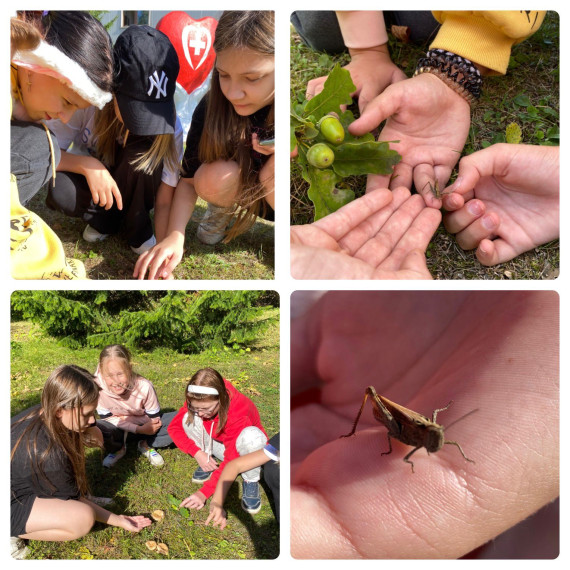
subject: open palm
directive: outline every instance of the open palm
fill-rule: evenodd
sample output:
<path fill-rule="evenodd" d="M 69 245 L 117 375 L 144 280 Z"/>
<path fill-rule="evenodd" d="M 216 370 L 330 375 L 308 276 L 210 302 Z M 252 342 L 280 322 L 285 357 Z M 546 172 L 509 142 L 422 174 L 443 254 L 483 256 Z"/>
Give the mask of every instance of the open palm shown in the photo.
<path fill-rule="evenodd" d="M 441 220 L 440 212 L 426 207 L 420 196 L 411 196 L 408 189 L 401 187 L 391 192 L 386 189 L 380 189 L 365 195 L 315 223 L 291 227 L 291 272 L 295 279 L 430 279 L 424 253 Z"/>
<path fill-rule="evenodd" d="M 291 367 L 293 406 L 291 419 L 292 457 L 292 554 L 301 558 L 457 558 L 493 538 L 558 496 L 558 298 L 553 292 L 358 292 L 329 292 L 291 326 Z M 386 431 L 367 409 L 354 437 L 338 439 L 349 432 L 368 385 L 374 385 L 378 393 L 425 416 L 455 400 L 450 409 L 438 415 L 438 422 L 445 426 L 473 409 L 479 410 L 450 429 L 445 438 L 458 441 L 475 464 L 466 462 L 454 445 L 428 457 L 424 449 L 414 454 L 415 474 L 402 459 L 412 449 L 394 440 L 392 455 L 381 455 L 388 450 Z"/>
<path fill-rule="evenodd" d="M 390 146 L 401 154 L 403 160 L 395 167 L 393 177 L 369 175 L 368 190 L 380 187 L 401 185 L 411 189 L 412 183 L 423 196 L 428 206 L 440 208 L 442 202 L 431 194 L 428 183 L 437 180 L 442 187 L 446 184 L 465 144 L 470 124 L 470 107 L 466 101 L 435 76 L 425 73 L 407 80 L 398 82 L 390 86 L 367 106 L 361 117 L 352 123 L 349 130 L 356 135 L 361 135 L 378 127 L 382 121 L 387 120 L 378 140 L 394 141 Z"/>

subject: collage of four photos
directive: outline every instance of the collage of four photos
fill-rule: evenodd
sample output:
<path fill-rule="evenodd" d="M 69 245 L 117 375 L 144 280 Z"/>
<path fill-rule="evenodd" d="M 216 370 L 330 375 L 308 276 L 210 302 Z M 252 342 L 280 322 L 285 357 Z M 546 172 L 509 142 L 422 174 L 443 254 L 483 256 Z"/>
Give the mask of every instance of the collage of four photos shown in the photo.
<path fill-rule="evenodd" d="M 560 29 L 564 10 L 299 10 L 270 6 L 265 10 L 15 11 L 10 12 L 10 292 L 10 471 L 10 560 L 270 560 L 282 567 L 296 561 L 401 559 L 560 560 L 560 340 L 564 274 L 560 274 Z"/>

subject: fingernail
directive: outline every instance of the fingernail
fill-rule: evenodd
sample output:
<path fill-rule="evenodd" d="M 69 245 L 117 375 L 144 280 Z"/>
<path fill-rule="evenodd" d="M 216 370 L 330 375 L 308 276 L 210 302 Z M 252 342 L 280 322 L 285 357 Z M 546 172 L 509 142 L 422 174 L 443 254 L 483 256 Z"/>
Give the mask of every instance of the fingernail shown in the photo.
<path fill-rule="evenodd" d="M 452 188 L 453 186 L 453 191 L 455 191 L 461 188 L 463 182 L 463 178 L 462 176 L 458 176 L 451 186 Z"/>
<path fill-rule="evenodd" d="M 476 200 L 468 202 L 467 207 L 468 212 L 473 215 L 478 215 L 482 214 L 483 210 L 481 202 L 480 202 Z"/>
<path fill-rule="evenodd" d="M 494 218 L 489 214 L 482 217 L 482 223 L 485 229 L 489 230 L 493 230 L 496 228 L 496 224 Z"/>

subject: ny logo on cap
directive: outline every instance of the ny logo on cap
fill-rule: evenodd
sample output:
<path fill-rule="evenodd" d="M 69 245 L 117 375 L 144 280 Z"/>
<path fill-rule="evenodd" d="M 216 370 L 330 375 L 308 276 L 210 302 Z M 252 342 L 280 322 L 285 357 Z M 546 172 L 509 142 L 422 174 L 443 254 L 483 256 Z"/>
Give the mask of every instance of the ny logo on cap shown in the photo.
<path fill-rule="evenodd" d="M 154 88 L 156 88 L 156 99 L 159 99 L 161 95 L 167 97 L 166 87 L 168 80 L 168 78 L 163 70 L 160 79 L 159 79 L 157 70 L 149 78 L 150 84 L 150 88 L 147 94 L 150 96 Z"/>

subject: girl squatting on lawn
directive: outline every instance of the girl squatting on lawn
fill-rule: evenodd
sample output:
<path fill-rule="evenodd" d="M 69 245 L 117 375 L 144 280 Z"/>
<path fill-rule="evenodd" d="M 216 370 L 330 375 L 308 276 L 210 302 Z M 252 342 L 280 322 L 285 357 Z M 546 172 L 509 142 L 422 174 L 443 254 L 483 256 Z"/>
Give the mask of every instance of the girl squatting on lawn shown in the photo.
<path fill-rule="evenodd" d="M 169 425 L 168 432 L 178 448 L 194 457 L 199 465 L 192 477 L 192 483 L 203 483 L 202 487 L 183 501 L 181 505 L 190 508 L 201 509 L 216 488 L 216 484 L 225 465 L 232 460 L 263 448 L 267 442 L 267 436 L 260 420 L 259 412 L 251 400 L 239 392 L 213 368 L 204 368 L 195 373 L 186 387 L 186 401 Z M 257 466 L 241 473 L 243 482 L 242 491 L 242 506 L 245 511 L 254 514 L 260 511 L 261 505 L 259 483 L 261 467 Z"/>
<path fill-rule="evenodd" d="M 187 138 L 180 181 L 175 191 L 169 219 L 166 237 L 151 250 L 138 258 L 133 275 L 143 280 L 148 270 L 148 278 L 170 278 L 173 270 L 181 261 L 183 254 L 185 229 L 192 215 L 198 196 L 208 202 L 208 209 L 198 228 L 197 237 L 205 244 L 214 244 L 223 240 L 227 242 L 250 228 L 259 216 L 274 220 L 274 145 L 260 144 L 274 138 L 274 13 L 270 11 L 226 11 L 221 15 L 216 29 L 214 45 L 216 61 L 212 74 L 211 88 L 195 110 Z"/>
<path fill-rule="evenodd" d="M 179 168 L 183 147 L 183 130 L 175 111 L 174 96 L 179 68 L 179 61 L 175 50 L 167 36 L 153 27 L 129 26 L 116 40 L 113 52 L 114 66 L 113 101 L 100 111 L 90 107 L 75 114 L 70 122 L 54 121 L 48 123 L 63 150 L 56 184 L 51 186 L 46 203 L 51 208 L 70 216 L 82 218 L 87 224 L 82 237 L 88 242 L 96 242 L 121 231 L 133 251 L 139 255 L 156 244 L 155 231 L 158 239 L 164 238 L 173 193 L 179 179 Z M 155 208 L 155 227 L 154 232 L 149 212 Z M 73 152 L 66 151 L 73 143 Z"/>
<path fill-rule="evenodd" d="M 164 460 L 154 447 L 163 448 L 173 443 L 168 433 L 167 428 L 175 412 L 161 415 L 160 406 L 156 392 L 152 383 L 138 374 L 133 370 L 129 350 L 120 345 L 109 345 L 100 353 L 99 365 L 95 374 L 95 381 L 101 389 L 97 406 L 97 412 L 100 419 L 97 424 L 103 434 L 104 446 L 107 455 L 102 462 L 105 467 L 112 468 L 125 454 L 128 435 L 138 441 L 137 450 L 148 459 L 153 466 L 160 466 L 164 464 Z"/>
<path fill-rule="evenodd" d="M 86 277 L 83 265 L 80 261 L 66 258 L 61 242 L 57 236 L 41 218 L 27 209 L 27 204 L 48 182 L 56 177 L 56 168 L 60 160 L 60 148 L 45 124 L 49 119 L 57 119 L 68 122 L 77 110 L 93 106 L 101 108 L 110 101 L 113 71 L 111 40 L 101 23 L 86 12 L 20 12 L 18 18 L 11 18 L 11 120 L 10 124 L 11 166 L 11 195 L 10 232 L 12 277 L 20 279 L 73 279 Z"/>
<path fill-rule="evenodd" d="M 151 520 L 143 516 L 130 516 L 113 514 L 89 500 L 84 446 L 102 446 L 102 434 L 97 427 L 94 414 L 99 396 L 99 388 L 88 371 L 73 365 L 62 365 L 51 374 L 43 388 L 40 405 L 29 408 L 11 420 L 11 551 L 14 558 L 25 558 L 27 549 L 24 539 L 51 541 L 65 541 L 77 539 L 87 534 L 96 521 L 123 528 L 134 533 L 151 524 Z"/>

